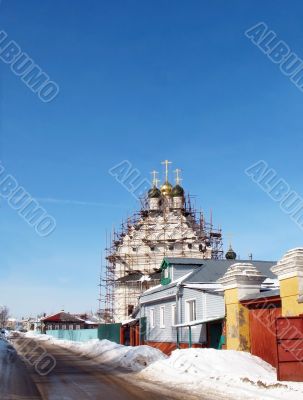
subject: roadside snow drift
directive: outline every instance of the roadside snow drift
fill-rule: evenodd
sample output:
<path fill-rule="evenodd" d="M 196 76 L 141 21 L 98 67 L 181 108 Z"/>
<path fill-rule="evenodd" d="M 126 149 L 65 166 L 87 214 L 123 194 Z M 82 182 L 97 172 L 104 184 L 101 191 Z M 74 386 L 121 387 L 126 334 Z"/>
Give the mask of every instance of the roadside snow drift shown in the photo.
<path fill-rule="evenodd" d="M 236 399 L 257 400 L 276 399 L 303 400 L 303 383 L 285 382 L 278 382 L 276 378 L 276 370 L 269 364 L 257 357 L 245 352 L 226 350 L 204 349 L 195 349 L 175 350 L 169 358 L 160 351 L 150 346 L 140 346 L 136 347 L 124 346 L 105 340 L 91 340 L 85 343 L 81 343 L 56 339 L 46 335 L 37 335 L 29 333 L 24 336 L 42 340 L 64 347 L 81 355 L 88 357 L 104 367 L 107 371 L 111 369 L 120 369 L 123 378 L 123 368 L 133 371 L 136 377 L 135 381 L 139 384 L 143 384 L 148 381 L 173 390 L 187 393 L 209 399 Z"/>
<path fill-rule="evenodd" d="M 107 367 L 107 369 L 125 368 L 134 371 L 140 371 L 156 361 L 164 359 L 167 357 L 160 350 L 147 346 L 139 346 L 137 347 L 125 346 L 106 340 L 102 340 L 94 339 L 87 342 L 76 342 L 65 340 L 56 339 L 47 335 L 37 335 L 29 333 L 24 336 L 41 340 L 58 345 L 71 350 L 83 356 L 86 356 Z"/>
<path fill-rule="evenodd" d="M 278 382 L 276 378 L 276 369 L 261 359 L 246 352 L 227 350 L 218 350 L 217 349 L 195 349 L 175 350 L 169 358 L 155 362 L 146 368 L 139 374 L 142 378 L 151 379 L 154 381 L 165 382 L 173 387 L 177 383 L 194 393 L 206 393 L 213 394 L 216 389 L 218 393 L 224 393 L 224 399 L 263 399 L 273 399 L 302 400 L 303 396 L 303 384 L 290 382 Z"/>

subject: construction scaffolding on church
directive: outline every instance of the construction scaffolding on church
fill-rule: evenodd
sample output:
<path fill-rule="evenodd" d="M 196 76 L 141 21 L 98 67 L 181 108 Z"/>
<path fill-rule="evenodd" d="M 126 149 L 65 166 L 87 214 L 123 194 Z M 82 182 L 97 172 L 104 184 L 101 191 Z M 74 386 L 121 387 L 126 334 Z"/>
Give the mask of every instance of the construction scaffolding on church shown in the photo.
<path fill-rule="evenodd" d="M 153 185 L 141 202 L 141 209 L 123 223 L 119 232 L 114 231 L 110 236 L 106 250 L 106 264 L 105 273 L 100 279 L 100 313 L 103 319 L 108 322 L 121 322 L 129 317 L 138 303 L 139 296 L 146 290 L 160 283 L 160 273 L 159 268 L 164 257 L 173 257 L 211 259 L 223 259 L 222 233 L 220 228 L 215 229 L 211 218 L 210 222 L 205 221 L 203 212 L 196 210 L 191 203 L 190 195 L 186 195 L 181 185 L 180 170 L 175 170 L 176 176 L 176 183 L 174 187 L 168 181 L 168 166 L 170 162 L 165 160 L 165 179 L 163 185 L 158 189 L 157 171 L 153 171 Z"/>

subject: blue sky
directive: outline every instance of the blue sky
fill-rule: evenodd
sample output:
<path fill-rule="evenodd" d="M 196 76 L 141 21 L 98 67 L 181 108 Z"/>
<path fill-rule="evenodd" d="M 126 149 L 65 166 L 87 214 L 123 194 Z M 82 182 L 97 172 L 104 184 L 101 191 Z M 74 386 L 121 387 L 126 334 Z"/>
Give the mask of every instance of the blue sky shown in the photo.
<path fill-rule="evenodd" d="M 0 26 L 60 87 L 60 94 L 51 103 L 44 103 L 12 72 L 7 64 L 0 62 L 0 155 L 3 165 L 35 199 L 69 200 L 55 203 L 41 200 L 41 204 L 56 219 L 57 227 L 54 234 L 42 239 L 5 201 L 1 200 L 0 304 L 8 304 L 12 313 L 19 316 L 64 309 L 72 312 L 96 309 L 98 293 L 97 284 L 101 254 L 105 246 L 105 233 L 138 207 L 134 199 L 107 171 L 125 158 L 147 178 L 153 168 L 161 170 L 160 162 L 167 158 L 183 171 L 183 186 L 196 197 L 196 204 L 208 213 L 213 208 L 214 222 L 226 232 L 233 232 L 233 246 L 242 259 L 252 252 L 255 259 L 279 259 L 287 249 L 302 245 L 302 232 L 259 187 L 245 175 L 244 169 L 262 158 L 302 196 L 302 117 L 303 95 L 258 48 L 245 37 L 244 31 L 262 20 L 303 59 L 303 3 L 295 0 L 289 5 L 282 1 L 157 1 L 98 1 L 2 0 L 0 7 Z"/>

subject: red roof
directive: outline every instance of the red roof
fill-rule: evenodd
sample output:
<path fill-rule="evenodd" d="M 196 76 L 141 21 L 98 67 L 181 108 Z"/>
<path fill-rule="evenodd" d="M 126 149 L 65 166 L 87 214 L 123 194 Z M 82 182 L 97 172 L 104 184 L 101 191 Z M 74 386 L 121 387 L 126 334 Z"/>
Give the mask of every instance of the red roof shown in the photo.
<path fill-rule="evenodd" d="M 77 317 L 73 315 L 62 311 L 56 314 L 47 316 L 43 318 L 41 318 L 41 321 L 46 322 L 84 322 L 84 321 Z"/>

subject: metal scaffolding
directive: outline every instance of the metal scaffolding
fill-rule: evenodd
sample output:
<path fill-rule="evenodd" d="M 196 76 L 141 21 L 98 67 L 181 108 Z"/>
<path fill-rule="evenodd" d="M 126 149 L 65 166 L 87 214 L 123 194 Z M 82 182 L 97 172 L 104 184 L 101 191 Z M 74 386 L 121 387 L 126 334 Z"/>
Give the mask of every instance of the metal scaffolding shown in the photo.
<path fill-rule="evenodd" d="M 206 222 L 203 212 L 196 210 L 192 203 L 192 199 L 189 195 L 184 198 L 184 204 L 182 208 L 177 210 L 164 205 L 158 210 L 150 210 L 147 196 L 141 199 L 141 209 L 122 223 L 118 231 L 113 230 L 106 238 L 106 262 L 105 271 L 101 272 L 99 302 L 100 316 L 107 322 L 117 321 L 117 315 L 128 314 L 130 310 L 126 310 L 127 304 L 136 300 L 143 291 L 159 283 L 159 274 L 157 275 L 162 259 L 166 256 L 173 257 L 204 258 L 219 259 L 223 258 L 222 232 L 220 228 L 214 228 L 211 215 L 210 222 Z M 187 236 L 188 231 L 191 236 Z"/>

